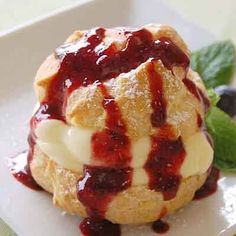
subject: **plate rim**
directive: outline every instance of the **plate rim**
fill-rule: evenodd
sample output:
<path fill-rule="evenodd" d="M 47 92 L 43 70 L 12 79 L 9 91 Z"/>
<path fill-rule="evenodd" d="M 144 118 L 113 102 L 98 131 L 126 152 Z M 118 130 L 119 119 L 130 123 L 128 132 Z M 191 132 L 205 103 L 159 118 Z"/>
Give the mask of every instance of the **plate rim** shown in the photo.
<path fill-rule="evenodd" d="M 79 1 L 74 3 L 70 3 L 67 5 L 59 7 L 53 10 L 49 10 L 49 12 L 47 13 L 45 13 L 39 16 L 34 17 L 31 19 L 25 21 L 15 26 L 11 27 L 8 29 L 1 31 L 0 32 L 0 40 L 6 37 L 12 36 L 13 35 L 29 27 L 34 26 L 39 23 L 46 21 L 50 18 L 52 18 L 56 17 L 61 14 L 69 12 L 69 11 L 74 9 L 83 5 L 90 4 L 97 1 L 102 1 L 100 0 L 79 0 Z"/>

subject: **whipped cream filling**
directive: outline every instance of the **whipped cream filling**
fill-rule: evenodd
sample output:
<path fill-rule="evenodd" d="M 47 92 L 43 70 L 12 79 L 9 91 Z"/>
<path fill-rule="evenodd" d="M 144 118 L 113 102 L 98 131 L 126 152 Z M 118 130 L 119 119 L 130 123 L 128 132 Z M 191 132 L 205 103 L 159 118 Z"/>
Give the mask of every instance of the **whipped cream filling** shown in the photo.
<path fill-rule="evenodd" d="M 37 138 L 36 143 L 45 154 L 51 159 L 63 167 L 76 172 L 82 172 L 83 164 L 93 165 L 91 154 L 91 138 L 95 131 L 90 129 L 85 129 L 78 127 L 70 126 L 59 120 L 55 120 L 46 120 L 39 123 L 35 131 Z M 186 153 L 186 156 L 181 168 L 180 173 L 184 178 L 206 172 L 213 160 L 213 150 L 206 137 L 202 131 L 200 131 L 183 141 Z M 149 135 L 131 143 L 131 148 L 132 160 L 130 166 L 134 168 L 133 179 L 133 185 L 146 184 L 148 183 L 148 177 L 144 169 L 142 168 L 146 161 L 151 148 L 151 141 Z"/>

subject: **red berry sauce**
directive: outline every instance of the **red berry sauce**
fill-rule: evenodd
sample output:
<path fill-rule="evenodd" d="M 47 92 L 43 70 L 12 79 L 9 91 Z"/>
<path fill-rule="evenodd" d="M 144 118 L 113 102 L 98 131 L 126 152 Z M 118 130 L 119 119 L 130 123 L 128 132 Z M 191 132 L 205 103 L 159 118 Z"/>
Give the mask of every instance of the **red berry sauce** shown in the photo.
<path fill-rule="evenodd" d="M 119 169 L 118 168 L 100 167 L 84 166 L 84 178 L 80 179 L 77 185 L 78 197 L 85 207 L 89 216 L 95 219 L 104 219 L 108 204 L 117 193 L 130 187 L 132 178 L 132 170 L 130 167 Z"/>
<path fill-rule="evenodd" d="M 169 224 L 159 219 L 159 220 L 153 222 L 152 225 L 152 230 L 157 233 L 159 234 L 163 234 L 167 232 L 169 229 Z"/>
<path fill-rule="evenodd" d="M 36 183 L 31 174 L 30 170 L 27 165 L 28 153 L 29 152 L 25 151 L 11 158 L 9 158 L 9 166 L 11 174 L 20 182 L 24 184 L 26 186 L 34 190 L 42 190 L 42 188 Z"/>
<path fill-rule="evenodd" d="M 210 102 L 209 100 L 204 94 L 201 89 L 199 89 L 193 81 L 187 78 L 185 78 L 184 77 L 183 82 L 189 91 L 200 101 L 201 101 L 204 107 L 204 108 L 205 111 L 206 113 L 210 106 Z"/>
<path fill-rule="evenodd" d="M 92 145 L 93 157 L 100 165 L 96 167 L 92 166 L 84 166 L 84 176 L 78 183 L 77 189 L 78 191 L 78 198 L 86 207 L 88 215 L 96 219 L 104 219 L 107 208 L 107 206 L 114 196 L 119 192 L 126 189 L 131 186 L 132 176 L 132 170 L 129 166 L 131 160 L 130 147 L 130 141 L 126 134 L 126 127 L 122 119 L 119 108 L 113 97 L 109 95 L 105 87 L 101 83 L 100 88 L 103 95 L 104 95 L 103 106 L 107 113 L 106 122 L 106 127 L 105 129 L 94 134 L 91 141 Z"/>
<path fill-rule="evenodd" d="M 197 123 L 199 128 L 202 128 L 204 123 L 203 124 L 203 120 L 200 114 L 197 113 Z"/>
<path fill-rule="evenodd" d="M 196 192 L 194 198 L 196 200 L 198 200 L 209 196 L 216 192 L 217 188 L 217 182 L 220 176 L 220 172 L 219 169 L 213 166 L 212 166 L 211 170 L 205 182 L 202 187 L 198 190 Z"/>
<path fill-rule="evenodd" d="M 156 71 L 153 62 L 149 66 L 149 76 L 150 88 L 152 96 L 152 104 L 153 112 L 151 115 L 151 120 L 153 127 L 160 128 L 159 132 L 151 137 L 151 150 L 149 154 L 148 159 L 144 167 L 149 176 L 149 185 L 150 189 L 157 191 L 162 192 L 165 200 L 170 200 L 168 199 L 174 198 L 178 190 L 179 185 L 181 181 L 181 175 L 178 173 L 184 160 L 185 152 L 181 138 L 175 139 L 171 138 L 172 134 L 171 127 L 166 124 L 166 102 L 164 98 L 162 79 Z M 183 60 L 187 60 L 187 58 L 183 57 Z M 187 62 L 183 63 L 185 65 L 187 65 Z"/>
<path fill-rule="evenodd" d="M 154 190 L 163 193 L 164 200 L 168 200 L 174 198 L 178 190 L 179 185 L 181 181 L 181 176 L 179 173 L 180 169 L 185 157 L 185 152 L 181 138 L 174 140 L 170 140 L 166 138 L 161 138 L 157 136 L 152 136 L 152 148 L 147 161 L 144 167 L 147 172 L 149 176 L 149 187 Z"/>
<path fill-rule="evenodd" d="M 163 87 L 163 82 L 161 76 L 157 73 L 155 69 L 155 65 L 153 61 L 149 64 L 148 71 L 149 77 L 150 89 L 152 96 L 151 107 L 152 105 L 153 112 L 151 115 L 151 122 L 154 128 L 155 127 L 160 127 L 165 124 L 166 120 L 166 102 L 164 98 Z"/>
<path fill-rule="evenodd" d="M 130 151 L 130 141 L 126 133 L 126 127 L 124 123 L 121 115 L 120 110 L 114 98 L 110 96 L 105 86 L 101 84 L 99 87 L 104 97 L 102 105 L 107 114 L 106 119 L 106 128 L 103 130 L 94 134 L 91 141 L 92 143 L 92 158 L 101 166 L 115 167 L 119 168 L 124 167 L 128 167 L 132 158 Z"/>
<path fill-rule="evenodd" d="M 120 224 L 114 224 L 106 220 L 103 220 L 97 221 L 90 218 L 85 218 L 80 224 L 80 230 L 84 236 L 120 236 L 121 234 Z"/>

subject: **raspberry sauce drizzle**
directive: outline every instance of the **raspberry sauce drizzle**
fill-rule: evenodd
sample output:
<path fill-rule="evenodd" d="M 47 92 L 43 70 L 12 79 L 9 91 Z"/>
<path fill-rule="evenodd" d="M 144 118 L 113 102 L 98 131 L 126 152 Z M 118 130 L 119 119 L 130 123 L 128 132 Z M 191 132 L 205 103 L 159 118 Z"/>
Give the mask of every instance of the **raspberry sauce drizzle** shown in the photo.
<path fill-rule="evenodd" d="M 131 186 L 132 174 L 132 170 L 130 167 L 118 169 L 119 168 L 100 167 L 88 166 L 84 166 L 84 176 L 78 181 L 77 187 L 78 199 L 83 203 L 86 208 L 88 215 L 94 219 L 104 219 L 106 211 L 109 203 L 116 194 L 121 191 L 126 189 Z"/>
<path fill-rule="evenodd" d="M 168 223 L 161 220 L 156 220 L 158 221 L 154 221 L 152 224 L 152 226 L 151 226 L 153 231 L 159 234 L 163 234 L 167 232 L 169 229 L 169 225 Z"/>
<path fill-rule="evenodd" d="M 100 166 L 96 167 L 92 166 L 85 166 L 84 171 L 84 176 L 78 183 L 78 198 L 86 207 L 88 215 L 96 219 L 101 219 L 105 218 L 105 214 L 109 203 L 116 194 L 121 191 L 126 189 L 131 186 L 132 174 L 132 170 L 129 166 L 131 160 L 130 147 L 130 143 L 129 139 L 126 135 L 126 128 L 121 116 L 120 110 L 113 97 L 110 96 L 104 85 L 100 85 L 100 90 L 104 96 L 103 103 L 104 108 L 107 113 L 106 122 L 106 128 L 103 130 L 94 134 L 91 141 L 92 142 L 93 158 L 99 161 Z"/>
<path fill-rule="evenodd" d="M 26 186 L 34 190 L 36 190 L 38 191 L 43 189 L 36 183 L 31 174 L 30 170 L 27 165 L 28 153 L 29 152 L 25 151 L 21 153 L 20 153 L 12 158 L 9 158 L 9 166 L 11 174 L 20 182 L 24 184 Z"/>
<path fill-rule="evenodd" d="M 92 158 L 101 166 L 115 167 L 120 168 L 129 166 L 131 159 L 132 159 L 130 151 L 130 141 L 126 133 L 126 127 L 122 119 L 119 107 L 116 102 L 114 98 L 109 94 L 105 86 L 102 83 L 99 87 L 104 97 L 103 102 L 103 107 L 107 114 L 106 121 L 106 128 L 103 130 L 94 134 L 91 141 L 92 143 L 92 152 L 93 150 Z"/>
<path fill-rule="evenodd" d="M 164 98 L 163 87 L 163 82 L 161 76 L 156 72 L 155 67 L 154 61 L 152 61 L 149 65 L 148 69 L 149 81 L 150 85 L 150 89 L 152 96 L 151 107 L 152 105 L 153 112 L 151 115 L 151 120 L 152 126 L 157 128 L 162 126 L 166 121 L 166 102 Z"/>
<path fill-rule="evenodd" d="M 152 144 L 151 151 L 149 154 L 148 159 L 144 167 L 149 176 L 149 188 L 159 192 L 163 193 L 164 200 L 169 200 L 175 197 L 178 190 L 179 185 L 181 181 L 181 176 L 179 173 L 180 169 L 185 157 L 185 152 L 181 138 L 171 140 L 165 137 L 152 136 L 151 141 Z"/>
<path fill-rule="evenodd" d="M 214 143 L 212 138 L 210 134 L 209 134 L 205 125 L 205 123 L 202 118 L 200 114 L 198 112 L 197 115 L 197 122 L 198 126 L 200 129 L 204 134 L 208 142 L 214 150 Z"/>
<path fill-rule="evenodd" d="M 80 224 L 80 230 L 84 236 L 120 236 L 121 234 L 121 232 L 120 225 L 116 224 L 114 224 L 106 220 L 98 221 L 96 221 L 90 218 L 85 218 Z"/>
<path fill-rule="evenodd" d="M 149 178 L 149 188 L 163 193 L 164 200 L 168 200 L 174 198 L 178 190 L 179 185 L 181 181 L 181 176 L 179 173 L 180 169 L 185 157 L 185 152 L 183 144 L 181 138 L 173 139 L 172 134 L 171 127 L 166 124 L 166 102 L 164 96 L 162 79 L 155 69 L 155 65 L 152 61 L 148 68 L 149 76 L 150 88 L 152 96 L 152 100 L 151 104 L 153 109 L 153 113 L 151 115 L 151 120 L 153 127 L 160 128 L 159 132 L 156 134 L 151 136 L 151 150 L 149 154 L 148 159 L 145 164 L 144 168 L 148 174 Z"/>
<path fill-rule="evenodd" d="M 189 91 L 200 101 L 201 101 L 204 107 L 204 108 L 205 111 L 206 113 L 210 106 L 210 102 L 209 99 L 205 96 L 201 89 L 197 87 L 197 85 L 191 80 L 187 78 L 185 78 L 184 77 L 183 82 Z"/>
<path fill-rule="evenodd" d="M 36 182 L 33 177 L 31 172 L 30 165 L 31 162 L 33 158 L 35 143 L 35 138 L 34 128 L 31 128 L 30 132 L 28 136 L 29 150 L 21 153 L 13 157 L 14 158 L 9 158 L 9 165 L 11 174 L 21 183 L 30 188 L 33 190 L 37 190 L 38 191 L 43 190 Z M 35 127 L 35 119 L 31 119 L 30 123 L 31 127 Z"/>
<path fill-rule="evenodd" d="M 213 165 L 208 176 L 205 182 L 201 188 L 196 191 L 194 198 L 195 200 L 199 200 L 201 199 L 209 196 L 216 192 L 217 188 L 217 182 L 220 176 L 220 172 L 218 168 L 214 166 Z"/>

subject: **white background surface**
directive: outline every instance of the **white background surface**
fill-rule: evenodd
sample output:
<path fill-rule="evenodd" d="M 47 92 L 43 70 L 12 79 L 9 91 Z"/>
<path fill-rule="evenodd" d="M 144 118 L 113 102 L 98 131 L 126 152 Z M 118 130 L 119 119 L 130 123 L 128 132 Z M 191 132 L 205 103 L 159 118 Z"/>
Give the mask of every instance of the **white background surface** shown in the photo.
<path fill-rule="evenodd" d="M 79 217 L 63 216 L 60 211 L 52 206 L 51 197 L 45 193 L 34 192 L 24 187 L 13 179 L 6 166 L 6 159 L 17 152 L 25 149 L 28 129 L 27 123 L 35 102 L 32 87 L 32 79 L 38 66 L 46 56 L 65 39 L 67 35 L 77 28 L 88 28 L 98 25 L 112 26 L 123 25 L 140 25 L 152 22 L 164 22 L 175 26 L 193 50 L 214 40 L 214 36 L 210 33 L 183 19 L 173 11 L 167 8 L 157 0 L 148 0 L 148 2 L 140 0 L 122 0 L 118 1 L 106 0 L 98 0 L 97 2 L 75 8 L 13 33 L 0 38 L 0 67 L 1 75 L 0 98 L 0 128 L 1 132 L 0 147 L 0 216 L 10 224 L 20 236 L 49 236 L 53 235 L 62 236 L 77 236 Z M 236 177 L 223 177 L 219 183 L 219 191 L 213 196 L 202 201 L 195 201 L 175 215 L 169 218 L 171 228 L 167 236 L 216 236 L 232 236 L 236 231 Z M 125 236 L 142 235 L 151 235 L 148 226 L 129 227 L 125 225 L 122 229 Z"/>

